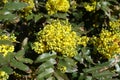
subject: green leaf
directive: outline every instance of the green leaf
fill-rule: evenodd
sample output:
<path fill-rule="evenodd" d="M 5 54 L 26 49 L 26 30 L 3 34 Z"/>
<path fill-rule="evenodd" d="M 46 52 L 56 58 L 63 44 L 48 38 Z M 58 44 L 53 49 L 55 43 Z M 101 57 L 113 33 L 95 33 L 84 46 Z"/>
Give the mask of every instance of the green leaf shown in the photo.
<path fill-rule="evenodd" d="M 53 17 L 61 18 L 62 19 L 66 19 L 68 17 L 66 16 L 70 16 L 66 13 L 56 13 L 58 14 L 54 14 Z"/>
<path fill-rule="evenodd" d="M 23 49 L 21 50 L 19 50 L 15 55 L 16 58 L 20 58 L 24 56 L 25 52 L 25 50 Z"/>
<path fill-rule="evenodd" d="M 19 61 L 25 63 L 33 64 L 32 63 L 34 62 L 30 59 L 26 58 L 24 58 L 25 50 L 23 49 L 21 50 L 20 50 L 15 54 L 15 58 Z"/>
<path fill-rule="evenodd" d="M 6 66 L 2 66 L 0 69 L 1 70 L 2 70 L 9 74 L 12 74 L 13 70 L 11 67 Z"/>
<path fill-rule="evenodd" d="M 78 79 L 79 80 L 84 80 L 85 78 L 85 77 L 84 73 L 80 73 L 80 75 Z"/>
<path fill-rule="evenodd" d="M 37 76 L 37 80 L 41 80 L 43 78 L 47 77 L 48 75 L 52 75 L 54 71 L 54 69 L 52 68 L 47 68 L 49 69 L 45 69 L 45 71 L 41 73 Z"/>
<path fill-rule="evenodd" d="M 103 77 L 110 76 L 110 77 L 114 75 L 115 74 L 109 71 L 104 71 L 98 74 L 93 74 L 93 77 L 99 78 L 97 77 Z"/>
<path fill-rule="evenodd" d="M 50 68 L 54 67 L 54 64 L 56 64 L 56 60 L 51 58 L 52 59 L 50 59 L 39 66 L 38 69 L 37 74 L 43 71 L 47 68 L 52 67 Z"/>
<path fill-rule="evenodd" d="M 115 64 L 116 71 L 119 72 L 120 72 L 120 68 L 119 64 Z"/>
<path fill-rule="evenodd" d="M 6 64 L 4 56 L 3 57 L 2 53 L 0 53 L 0 66 L 3 65 L 5 65 Z"/>
<path fill-rule="evenodd" d="M 89 72 L 91 73 L 104 68 L 104 67 L 109 66 L 110 62 L 106 62 L 102 64 L 100 64 L 94 67 L 90 67 L 89 69 L 84 69 L 82 70 L 86 73 L 90 73 Z"/>
<path fill-rule="evenodd" d="M 77 70 L 76 62 L 71 58 L 66 57 L 62 59 L 59 58 L 58 67 L 65 66 L 67 68 L 66 72 L 69 73 L 76 72 Z"/>
<path fill-rule="evenodd" d="M 14 53 L 13 52 L 11 53 L 7 53 L 7 55 L 5 57 L 5 61 L 8 63 L 12 62 L 11 61 L 14 57 Z"/>
<path fill-rule="evenodd" d="M 4 10 L 0 10 L 0 16 L 1 14 L 0 19 L 0 21 L 7 20 L 12 20 L 16 18 L 16 15 L 11 13 L 10 11 Z"/>
<path fill-rule="evenodd" d="M 30 59 L 26 58 L 22 58 L 20 59 L 19 57 L 19 60 L 20 62 L 32 64 L 34 62 Z"/>
<path fill-rule="evenodd" d="M 27 4 L 23 2 L 19 2 L 15 1 L 13 2 L 9 2 L 5 4 L 4 8 L 8 10 L 20 10 L 27 6 Z"/>
<path fill-rule="evenodd" d="M 69 79 L 66 74 L 62 73 L 60 72 L 62 71 L 55 70 L 54 75 L 57 79 L 58 80 L 69 80 Z"/>
<path fill-rule="evenodd" d="M 3 44 L 8 45 L 6 44 L 10 45 L 14 45 L 13 44 L 11 41 L 7 40 L 0 40 L 0 44 Z"/>
<path fill-rule="evenodd" d="M 83 60 L 82 55 L 83 54 L 79 53 L 75 56 L 74 57 L 75 59 L 81 63 L 83 63 Z"/>
<path fill-rule="evenodd" d="M 12 59 L 10 63 L 10 66 L 16 68 L 17 68 L 28 73 L 32 72 L 31 71 L 29 67 L 21 62 L 18 61 L 14 59 Z"/>
<path fill-rule="evenodd" d="M 56 52 L 51 52 L 53 53 L 44 53 L 39 56 L 36 60 L 35 63 L 43 62 L 46 61 L 51 58 L 55 58 L 56 56 Z"/>
<path fill-rule="evenodd" d="M 86 80 L 93 80 L 91 76 L 86 76 Z"/>
<path fill-rule="evenodd" d="M 57 80 L 53 77 L 50 77 L 45 80 Z"/>
<path fill-rule="evenodd" d="M 36 22 L 41 18 L 44 16 L 41 14 L 36 14 L 38 15 L 32 14 L 30 15 L 29 15 L 25 18 L 28 20 L 30 20 L 34 18 L 35 22 Z"/>

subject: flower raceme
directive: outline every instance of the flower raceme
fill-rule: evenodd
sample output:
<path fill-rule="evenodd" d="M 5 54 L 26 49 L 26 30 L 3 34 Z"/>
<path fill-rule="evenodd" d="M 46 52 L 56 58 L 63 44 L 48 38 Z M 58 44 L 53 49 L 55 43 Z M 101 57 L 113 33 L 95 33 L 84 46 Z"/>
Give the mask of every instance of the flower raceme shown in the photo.
<path fill-rule="evenodd" d="M 15 51 L 14 50 L 14 45 L 8 44 L 0 44 L 0 53 L 4 54 L 2 55 L 5 56 L 7 55 L 7 53 Z M 16 37 L 13 35 L 7 36 L 9 35 L 4 34 L 2 35 L 0 35 L 0 40 L 2 41 L 7 40 L 12 42 L 16 42 Z"/>
<path fill-rule="evenodd" d="M 22 12 L 26 13 L 25 14 L 25 16 L 30 13 L 31 13 L 33 8 L 34 8 L 35 4 L 34 5 L 34 0 L 21 0 L 19 1 L 24 2 L 28 4 L 28 6 L 23 9 Z"/>
<path fill-rule="evenodd" d="M 113 32 L 118 33 L 120 32 L 120 19 L 119 19 L 115 21 L 110 21 L 109 24 L 110 27 Z"/>
<path fill-rule="evenodd" d="M 85 3 L 84 6 L 86 10 L 90 12 L 95 10 L 97 3 L 98 2 L 94 1 L 91 3 Z"/>
<path fill-rule="evenodd" d="M 79 41 L 83 41 L 82 40 L 85 39 L 85 38 L 82 39 L 80 38 L 82 37 L 77 36 L 76 32 L 75 32 L 71 30 L 71 26 L 66 19 L 66 21 L 65 21 L 55 20 L 54 19 L 51 23 L 46 25 L 43 30 L 39 31 L 37 35 L 37 38 L 36 43 L 35 41 L 32 48 L 35 49 L 33 50 L 39 54 L 49 51 L 54 51 L 59 53 L 60 56 L 61 54 L 65 56 L 72 57 L 76 55 L 77 53 L 77 45 L 82 44 L 85 46 L 86 46 L 86 41 L 87 43 L 88 39 L 82 42 Z"/>
<path fill-rule="evenodd" d="M 10 77 L 9 76 L 6 72 L 2 71 L 0 71 L 0 80 L 6 80 Z"/>
<path fill-rule="evenodd" d="M 57 13 L 57 11 L 66 12 L 67 12 L 70 7 L 69 1 L 67 0 L 48 0 L 46 3 L 46 9 L 48 10 L 48 14 L 52 15 L 53 14 Z"/>
<path fill-rule="evenodd" d="M 120 53 L 120 44 L 119 46 L 120 38 L 120 33 L 114 33 L 104 29 L 102 29 L 101 34 L 100 32 L 99 37 L 95 37 L 94 35 L 93 39 L 94 37 L 93 42 L 94 46 L 96 47 L 98 52 L 106 58 L 109 59 L 113 58 L 114 56 Z"/>

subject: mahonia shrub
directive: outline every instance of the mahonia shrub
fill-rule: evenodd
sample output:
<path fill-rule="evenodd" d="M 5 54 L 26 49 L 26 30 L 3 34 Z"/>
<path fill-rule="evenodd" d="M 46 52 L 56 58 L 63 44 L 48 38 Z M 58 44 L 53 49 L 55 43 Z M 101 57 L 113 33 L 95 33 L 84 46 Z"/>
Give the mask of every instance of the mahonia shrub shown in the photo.
<path fill-rule="evenodd" d="M 120 33 L 114 33 L 108 30 L 104 29 L 102 29 L 101 34 L 100 32 L 99 37 L 93 36 L 93 43 L 95 47 L 96 47 L 98 52 L 105 57 L 105 58 L 110 59 L 114 57 L 116 57 L 114 56 L 120 53 L 120 44 L 119 46 L 120 38 Z"/>
<path fill-rule="evenodd" d="M 2 56 L 6 56 L 9 52 L 10 53 L 14 51 L 14 45 L 13 44 L 1 43 L 0 46 L 0 53 L 4 55 Z M 0 34 L 0 40 L 1 42 L 4 41 L 16 42 L 16 36 L 15 38 L 14 34 L 9 35 L 5 34 Z"/>
<path fill-rule="evenodd" d="M 52 15 L 53 14 L 57 13 L 57 11 L 63 12 L 67 12 L 69 10 L 70 6 L 69 1 L 67 0 L 47 0 L 46 5 L 46 9 L 48 10 L 48 14 Z"/>
<path fill-rule="evenodd" d="M 1 0 L 0 5 L 0 63 L 0 80 L 58 80 L 119 80 L 120 78 L 120 38 L 120 0 Z"/>
<path fill-rule="evenodd" d="M 80 43 L 81 44 L 85 46 L 86 46 L 87 42 L 89 39 L 90 38 L 83 36 L 85 37 L 81 37 L 77 36 L 76 32 L 72 31 L 70 23 L 66 20 L 67 21 L 53 20 L 52 21 L 50 24 L 45 25 L 44 29 L 38 32 L 37 34 L 37 38 L 36 43 L 35 41 L 32 48 L 35 49 L 33 50 L 39 54 L 49 51 L 54 51 L 59 53 L 60 54 L 65 55 L 69 57 L 72 57 L 76 55 L 77 53 L 77 47 Z"/>

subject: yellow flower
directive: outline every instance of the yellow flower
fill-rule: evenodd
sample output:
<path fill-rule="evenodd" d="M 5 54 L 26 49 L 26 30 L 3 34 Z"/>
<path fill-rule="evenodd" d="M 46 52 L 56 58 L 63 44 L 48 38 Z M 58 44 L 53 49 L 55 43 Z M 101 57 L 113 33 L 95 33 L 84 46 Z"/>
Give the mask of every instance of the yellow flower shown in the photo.
<path fill-rule="evenodd" d="M 109 23 L 110 27 L 113 32 L 118 33 L 120 32 L 120 19 L 117 19 L 119 20 L 111 21 Z"/>
<path fill-rule="evenodd" d="M 57 11 L 66 12 L 67 12 L 70 6 L 69 2 L 67 1 L 69 0 L 48 0 L 46 3 L 46 9 L 48 10 L 48 14 L 52 15 L 53 14 L 57 13 Z"/>
<path fill-rule="evenodd" d="M 83 36 L 79 39 L 78 44 L 84 45 L 82 46 L 86 47 L 87 45 L 87 41 L 88 43 L 89 39 L 87 36 Z"/>
<path fill-rule="evenodd" d="M 30 13 L 32 13 L 32 11 L 35 5 L 34 2 L 34 0 L 21 0 L 19 1 L 24 2 L 28 4 L 29 5 L 22 10 L 20 11 L 24 12 L 24 16 L 26 16 Z"/>
<path fill-rule="evenodd" d="M 0 80 L 6 80 L 10 77 L 9 76 L 6 72 L 2 71 L 0 71 Z"/>
<path fill-rule="evenodd" d="M 95 10 L 97 3 L 98 2 L 94 1 L 91 3 L 85 3 L 84 6 L 86 10 L 90 12 Z"/>
<path fill-rule="evenodd" d="M 95 37 L 94 35 L 93 39 L 93 43 L 95 47 L 96 47 L 98 52 L 106 58 L 109 59 L 120 53 L 120 44 L 119 46 L 120 38 L 120 33 L 113 33 L 107 30 L 103 29 L 102 28 L 101 34 L 100 32 L 99 37 Z"/>
<path fill-rule="evenodd" d="M 62 66 L 57 68 L 64 73 L 66 72 L 67 68 L 66 66 Z"/>
<path fill-rule="evenodd" d="M 39 54 L 44 53 L 42 52 L 53 51 L 58 52 L 58 54 L 62 54 L 64 56 L 72 57 L 76 55 L 77 53 L 77 46 L 80 44 L 86 46 L 86 44 L 88 40 L 88 38 L 87 37 L 83 37 L 82 40 L 80 36 L 79 38 L 76 33 L 77 32 L 72 31 L 71 26 L 67 20 L 65 21 L 55 20 L 51 20 L 53 21 L 49 24 L 45 25 L 44 29 L 38 32 L 37 36 L 37 40 L 34 43 L 32 48 L 35 49 L 33 50 Z M 79 40 L 80 38 L 80 42 Z"/>
<path fill-rule="evenodd" d="M 9 0 L 2 0 L 2 1 L 5 5 L 8 1 Z"/>
<path fill-rule="evenodd" d="M 4 54 L 2 55 L 5 56 L 9 53 L 14 51 L 14 46 L 10 44 L 0 44 L 0 53 Z M 16 42 L 16 36 L 15 38 L 14 34 L 7 36 L 9 35 L 4 34 L 2 35 L 0 35 L 0 40 L 4 40 L 2 41 L 7 40 L 12 42 Z"/>

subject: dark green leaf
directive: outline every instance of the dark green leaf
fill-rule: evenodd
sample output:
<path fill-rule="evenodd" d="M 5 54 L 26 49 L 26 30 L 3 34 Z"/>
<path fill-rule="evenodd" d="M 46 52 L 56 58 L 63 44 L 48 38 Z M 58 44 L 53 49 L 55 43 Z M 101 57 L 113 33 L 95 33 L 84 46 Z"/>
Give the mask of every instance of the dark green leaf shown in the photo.
<path fill-rule="evenodd" d="M 12 59 L 10 63 L 10 66 L 16 68 L 17 68 L 28 73 L 32 72 L 31 71 L 29 67 L 21 62 L 16 61 L 18 60 Z"/>
<path fill-rule="evenodd" d="M 20 10 L 27 6 L 27 4 L 23 2 L 19 2 L 15 1 L 14 2 L 10 2 L 6 3 L 4 7 L 6 8 L 4 9 L 11 10 Z"/>
<path fill-rule="evenodd" d="M 109 71 L 104 71 L 98 74 L 93 74 L 93 77 L 99 78 L 97 77 L 103 77 L 110 76 L 110 77 L 115 74 Z"/>
<path fill-rule="evenodd" d="M 24 56 L 25 52 L 25 50 L 23 49 L 21 50 L 19 50 L 15 55 L 16 58 L 20 58 Z"/>
<path fill-rule="evenodd" d="M 2 65 L 6 64 L 4 56 L 0 53 L 0 65 Z"/>
<path fill-rule="evenodd" d="M 62 72 L 57 70 L 54 72 L 54 76 L 58 79 L 56 80 L 69 80 L 69 79 L 66 74 L 62 73 L 60 73 Z"/>
<path fill-rule="evenodd" d="M 32 64 L 34 62 L 30 59 L 26 58 L 18 58 L 20 59 L 16 59 L 21 62 L 26 63 Z"/>
<path fill-rule="evenodd" d="M 37 80 L 41 80 L 43 78 L 47 77 L 48 75 L 52 75 L 54 71 L 54 69 L 52 68 L 47 68 L 49 69 L 45 69 L 45 71 L 41 73 L 37 76 Z"/>
<path fill-rule="evenodd" d="M 13 43 L 11 41 L 7 40 L 0 40 L 0 44 L 7 44 L 5 45 L 9 44 L 7 45 L 13 45 Z"/>
<path fill-rule="evenodd" d="M 11 67 L 6 66 L 2 66 L 0 69 L 1 70 L 2 70 L 9 74 L 12 74 L 13 70 Z"/>
<path fill-rule="evenodd" d="M 67 13 L 56 13 L 58 14 L 54 14 L 53 16 L 59 18 L 66 19 L 68 15 Z"/>
<path fill-rule="evenodd" d="M 97 66 L 89 68 L 90 69 L 84 69 L 82 70 L 86 73 L 90 73 L 89 72 L 91 73 L 101 69 L 105 68 L 105 67 L 110 65 L 110 62 L 105 62 L 105 63 L 97 65 Z"/>
<path fill-rule="evenodd" d="M 0 10 L 0 16 L 1 14 L 0 19 L 0 21 L 7 20 L 12 20 L 16 18 L 16 15 L 11 13 L 10 11 L 4 10 Z"/>
<path fill-rule="evenodd" d="M 5 61 L 8 63 L 12 62 L 11 61 L 14 57 L 14 53 L 7 53 L 7 55 L 5 57 Z"/>

